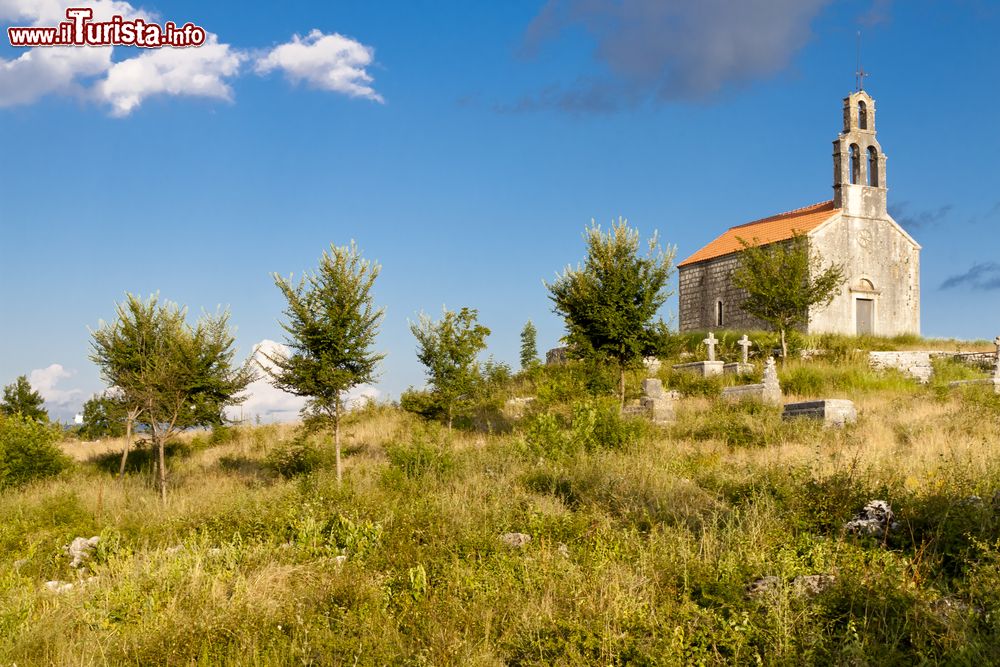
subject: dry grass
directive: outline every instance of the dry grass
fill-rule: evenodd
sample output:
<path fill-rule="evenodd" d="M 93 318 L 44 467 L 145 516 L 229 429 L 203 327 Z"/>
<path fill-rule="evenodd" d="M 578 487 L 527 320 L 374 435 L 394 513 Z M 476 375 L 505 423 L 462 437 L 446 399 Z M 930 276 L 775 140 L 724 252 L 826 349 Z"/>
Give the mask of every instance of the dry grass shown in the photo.
<path fill-rule="evenodd" d="M 1000 484 L 1000 408 L 974 389 L 947 395 L 907 382 L 861 375 L 862 382 L 834 394 L 857 402 L 859 423 L 843 430 L 782 423 L 776 412 L 728 411 L 706 398 L 685 399 L 676 427 L 644 430 L 641 439 L 573 449 L 573 438 L 588 436 L 579 423 L 563 427 L 560 453 L 540 450 L 526 421 L 509 435 L 451 432 L 384 405 L 360 412 L 345 424 L 346 479 L 339 488 L 329 467 L 286 480 L 268 468 L 269 455 L 295 439 L 293 426 L 242 427 L 213 442 L 205 433 L 188 434 L 169 462 L 171 491 L 166 507 L 159 503 L 148 472 L 138 466 L 119 484 L 103 462 L 115 459 L 121 443 L 63 444 L 79 463 L 71 473 L 0 496 L 0 664 L 756 664 L 994 664 L 1000 657 L 993 619 L 1000 611 L 1000 522 L 987 500 L 968 515 L 966 500 L 972 494 L 988 499 Z M 845 519 L 874 497 L 890 500 L 904 528 L 885 541 L 855 539 L 839 529 Z M 75 536 L 102 535 L 88 584 L 69 568 L 60 547 Z M 789 583 L 794 576 L 836 572 L 837 586 L 816 598 L 802 598 Z M 769 598 L 749 598 L 744 587 L 764 574 L 784 582 Z M 528 533 L 533 539 L 524 550 L 504 548 L 497 537 L 508 530 Z M 933 607 L 942 598 L 958 600 L 969 613 L 944 616 Z M 72 592 L 58 595 L 43 588 L 52 579 L 75 582 Z M 751 430 L 730 445 L 727 420 Z M 831 378 L 844 370 L 818 365 Z M 560 415 L 577 414 L 568 406 L 555 406 Z"/>

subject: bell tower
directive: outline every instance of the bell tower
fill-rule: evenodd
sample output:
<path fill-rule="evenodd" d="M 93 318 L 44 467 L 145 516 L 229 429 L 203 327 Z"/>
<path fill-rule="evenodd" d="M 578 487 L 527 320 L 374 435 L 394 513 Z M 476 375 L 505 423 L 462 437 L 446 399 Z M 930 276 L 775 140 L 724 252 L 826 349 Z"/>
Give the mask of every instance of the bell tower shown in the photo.
<path fill-rule="evenodd" d="M 834 206 L 843 210 L 847 216 L 882 219 L 887 216 L 886 159 L 876 138 L 875 105 L 873 98 L 863 90 L 857 90 L 843 100 L 843 130 L 833 144 L 834 182 Z"/>

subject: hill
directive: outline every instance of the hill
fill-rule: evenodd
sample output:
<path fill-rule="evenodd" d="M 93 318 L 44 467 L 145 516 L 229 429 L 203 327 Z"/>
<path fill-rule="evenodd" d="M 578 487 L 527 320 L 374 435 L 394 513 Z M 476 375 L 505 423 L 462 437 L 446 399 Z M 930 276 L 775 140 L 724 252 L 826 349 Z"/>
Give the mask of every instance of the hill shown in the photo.
<path fill-rule="evenodd" d="M 450 430 L 387 404 L 352 411 L 346 431 L 345 483 L 338 487 L 324 438 L 289 426 L 240 427 L 187 435 L 170 446 L 170 500 L 159 504 L 147 454 L 134 454 L 125 481 L 118 484 L 116 444 L 63 443 L 77 463 L 57 477 L 0 492 L 0 664 L 435 664 L 774 664 L 995 663 L 1000 661 L 1000 397 L 979 388 L 947 389 L 947 380 L 977 373 L 943 361 L 929 386 L 894 373 L 876 374 L 846 346 L 839 356 L 789 364 L 780 374 L 788 398 L 833 397 L 855 400 L 860 420 L 840 430 L 780 418 L 779 409 L 751 403 L 728 405 L 714 399 L 720 383 L 659 371 L 666 384 L 684 392 L 675 424 L 662 428 L 622 417 L 591 372 L 574 363 L 518 375 L 460 429 Z M 888 502 L 896 525 L 875 535 L 852 532 L 844 526 L 873 499 Z M 100 538 L 81 568 L 73 568 L 63 546 L 94 535 Z M 509 395 L 538 397 L 517 421 L 494 410 Z M 635 394 L 641 373 L 628 378 Z"/>

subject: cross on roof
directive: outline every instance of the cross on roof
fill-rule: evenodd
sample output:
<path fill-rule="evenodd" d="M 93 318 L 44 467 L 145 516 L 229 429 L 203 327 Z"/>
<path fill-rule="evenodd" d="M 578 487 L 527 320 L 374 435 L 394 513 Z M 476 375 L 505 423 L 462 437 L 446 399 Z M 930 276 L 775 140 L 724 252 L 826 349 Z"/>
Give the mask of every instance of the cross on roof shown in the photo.
<path fill-rule="evenodd" d="M 707 338 L 702 341 L 708 348 L 708 361 L 715 361 L 715 347 L 718 341 L 714 336 L 714 332 L 710 332 Z"/>
<path fill-rule="evenodd" d="M 748 338 L 748 337 L 745 333 L 739 341 L 738 340 L 738 344 L 742 349 L 742 363 L 748 363 L 748 349 L 752 346 L 752 342 Z"/>

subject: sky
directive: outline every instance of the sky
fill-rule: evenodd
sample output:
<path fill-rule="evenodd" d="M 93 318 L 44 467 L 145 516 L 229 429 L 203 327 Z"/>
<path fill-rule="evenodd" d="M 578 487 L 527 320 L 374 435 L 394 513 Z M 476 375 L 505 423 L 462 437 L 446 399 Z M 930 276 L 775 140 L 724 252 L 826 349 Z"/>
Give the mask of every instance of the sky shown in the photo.
<path fill-rule="evenodd" d="M 876 101 L 879 140 L 887 156 L 890 212 L 921 244 L 922 334 L 935 337 L 993 338 L 1000 330 L 1000 122 L 1000 4 L 985 1 L 879 0 L 515 0 L 508 2 L 313 2 L 271 3 L 75 0 L 73 7 L 92 7 L 96 15 L 191 23 L 207 31 L 206 45 L 186 49 L 117 47 L 14 48 L 0 35 L 0 385 L 26 373 L 55 417 L 69 419 L 103 384 L 88 357 L 90 331 L 111 318 L 126 292 L 179 302 L 193 314 L 229 307 L 242 356 L 280 341 L 283 302 L 272 276 L 314 270 L 324 249 L 356 240 L 365 255 L 383 266 L 373 293 L 386 312 L 377 347 L 387 354 L 379 380 L 364 393 L 389 399 L 425 381 L 408 325 L 420 315 L 469 306 L 491 330 L 488 355 L 516 366 L 522 325 L 536 322 L 540 351 L 556 346 L 563 330 L 542 282 L 584 257 L 583 231 L 592 220 L 606 226 L 621 215 L 647 237 L 655 230 L 683 259 L 730 226 L 831 198 L 833 141 L 841 127 L 841 100 L 855 88 L 856 34 L 861 29 L 866 88 Z M 0 26 L 50 26 L 65 18 L 63 0 L 0 0 Z M 267 420 L 292 418 L 299 404 L 261 382 L 243 410 Z M 677 312 L 673 297 L 662 313 L 667 320 Z"/>

